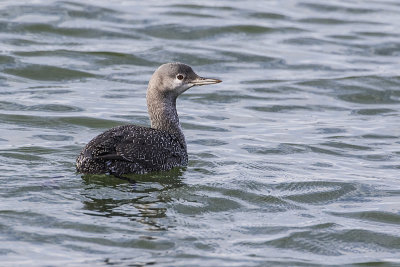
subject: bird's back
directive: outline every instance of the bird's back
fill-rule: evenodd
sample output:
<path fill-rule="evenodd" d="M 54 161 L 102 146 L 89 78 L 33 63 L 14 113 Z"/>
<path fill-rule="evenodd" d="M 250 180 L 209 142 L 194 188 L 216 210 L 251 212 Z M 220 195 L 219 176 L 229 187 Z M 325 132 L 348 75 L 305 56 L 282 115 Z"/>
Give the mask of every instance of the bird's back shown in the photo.
<path fill-rule="evenodd" d="M 168 132 L 150 128 L 133 125 L 125 125 L 112 128 L 94 138 L 87 144 L 78 157 L 76 161 L 77 171 L 83 173 L 95 174 L 108 173 L 119 175 L 127 173 L 147 173 L 153 171 L 168 170 L 177 166 L 185 166 L 188 160 L 186 146 L 184 139 Z"/>

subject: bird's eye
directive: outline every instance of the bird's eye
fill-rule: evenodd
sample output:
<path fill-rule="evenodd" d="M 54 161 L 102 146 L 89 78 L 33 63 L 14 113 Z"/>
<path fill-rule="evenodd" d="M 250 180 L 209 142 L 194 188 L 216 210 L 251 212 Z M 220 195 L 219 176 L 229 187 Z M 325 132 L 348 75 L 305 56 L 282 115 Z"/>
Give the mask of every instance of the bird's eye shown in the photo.
<path fill-rule="evenodd" d="M 175 77 L 179 80 L 181 80 L 185 77 L 181 74 L 179 74 Z"/>

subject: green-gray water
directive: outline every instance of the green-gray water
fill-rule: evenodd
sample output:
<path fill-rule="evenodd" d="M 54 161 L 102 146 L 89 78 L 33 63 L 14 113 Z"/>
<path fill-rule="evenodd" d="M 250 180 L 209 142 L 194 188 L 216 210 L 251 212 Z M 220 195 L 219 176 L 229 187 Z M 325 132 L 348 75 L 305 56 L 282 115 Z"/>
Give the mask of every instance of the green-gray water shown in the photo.
<path fill-rule="evenodd" d="M 360 265 L 400 265 L 400 30 L 400 5 L 398 1 L 332 1 L 302 0 L 280 1 L 39 1 L 0 1 L 0 258 L 1 266 L 89 266 L 98 265 L 145 266 L 267 266 Z M 190 160 L 188 168 L 136 177 L 136 185 L 108 176 L 82 176 L 75 173 L 75 158 L 84 145 L 93 137 L 112 126 L 130 123 L 149 125 L 145 97 L 146 85 L 153 71 L 164 62 L 180 61 L 191 65 L 198 74 L 223 79 L 223 84 L 189 89 L 178 101 L 178 110 L 187 142 Z"/>

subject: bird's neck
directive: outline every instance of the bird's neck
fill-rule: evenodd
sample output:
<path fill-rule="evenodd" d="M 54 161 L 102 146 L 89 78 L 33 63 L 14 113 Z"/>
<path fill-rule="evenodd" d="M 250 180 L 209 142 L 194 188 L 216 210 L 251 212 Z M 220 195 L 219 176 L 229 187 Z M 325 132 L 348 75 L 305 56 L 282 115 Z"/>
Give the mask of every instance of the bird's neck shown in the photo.
<path fill-rule="evenodd" d="M 147 96 L 147 100 L 148 112 L 150 117 L 151 123 L 151 128 L 166 131 L 177 136 L 183 145 L 187 146 L 186 145 L 183 133 L 180 124 L 176 108 L 176 97 L 170 97 L 152 93 L 151 91 L 148 91 Z"/>

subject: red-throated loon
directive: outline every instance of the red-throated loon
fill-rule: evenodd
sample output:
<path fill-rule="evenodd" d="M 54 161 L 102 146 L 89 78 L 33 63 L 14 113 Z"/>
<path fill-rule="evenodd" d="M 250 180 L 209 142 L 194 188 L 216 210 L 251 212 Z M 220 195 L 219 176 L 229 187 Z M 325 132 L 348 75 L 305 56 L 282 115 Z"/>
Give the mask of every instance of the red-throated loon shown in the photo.
<path fill-rule="evenodd" d="M 125 125 L 112 128 L 99 135 L 90 141 L 81 152 L 76 161 L 76 168 L 78 172 L 88 174 L 98 174 L 109 173 L 118 176 L 123 174 L 134 173 L 141 174 L 156 171 L 168 170 L 174 167 L 187 165 L 188 159 L 186 143 L 180 124 L 176 108 L 176 100 L 178 96 L 190 88 L 196 86 L 218 83 L 222 80 L 199 77 L 188 65 L 181 63 L 168 63 L 160 66 L 154 73 L 149 82 L 147 92 L 147 104 L 152 128 L 133 125 Z"/>

